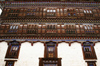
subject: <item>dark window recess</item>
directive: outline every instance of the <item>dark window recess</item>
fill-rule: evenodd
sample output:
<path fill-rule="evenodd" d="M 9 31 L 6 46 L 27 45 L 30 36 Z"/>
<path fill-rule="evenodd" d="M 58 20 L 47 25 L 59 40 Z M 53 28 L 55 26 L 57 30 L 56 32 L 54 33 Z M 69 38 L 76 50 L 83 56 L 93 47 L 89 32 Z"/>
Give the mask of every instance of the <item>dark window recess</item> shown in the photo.
<path fill-rule="evenodd" d="M 27 33 L 30 34 L 36 34 L 37 33 L 36 30 L 28 30 Z"/>
<path fill-rule="evenodd" d="M 47 25 L 47 29 L 56 29 L 56 26 L 54 25 Z"/>
<path fill-rule="evenodd" d="M 6 65 L 4 66 L 14 66 L 14 64 L 16 60 L 4 60 L 6 61 Z"/>
<path fill-rule="evenodd" d="M 10 41 L 8 48 L 6 56 L 6 58 L 18 58 L 20 47 L 20 43 L 16 41 L 12 41 L 11 43 Z"/>
<path fill-rule="evenodd" d="M 76 33 L 75 30 L 66 30 L 66 33 L 71 34 L 75 34 Z"/>
<path fill-rule="evenodd" d="M 92 42 L 83 42 L 83 55 L 84 53 L 83 57 L 84 55 L 84 59 L 96 59 L 96 55 L 95 52 L 93 44 L 94 45 Z"/>
<path fill-rule="evenodd" d="M 88 66 L 96 66 L 96 61 L 86 61 Z"/>

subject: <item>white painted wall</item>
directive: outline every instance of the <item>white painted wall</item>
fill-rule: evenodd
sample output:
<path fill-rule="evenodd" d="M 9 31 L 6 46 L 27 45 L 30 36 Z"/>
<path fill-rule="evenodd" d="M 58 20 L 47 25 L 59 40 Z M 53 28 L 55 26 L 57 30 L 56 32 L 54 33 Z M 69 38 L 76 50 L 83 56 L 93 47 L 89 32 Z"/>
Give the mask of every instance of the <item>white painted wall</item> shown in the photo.
<path fill-rule="evenodd" d="M 2 12 L 2 11 L 1 7 L 0 10 L 0 16 Z"/>
<path fill-rule="evenodd" d="M 96 53 L 97 59 L 97 63 L 96 61 L 97 66 L 100 66 L 100 42 L 96 43 L 94 47 Z"/>
<path fill-rule="evenodd" d="M 62 60 L 62 66 L 87 66 L 87 63 L 84 61 L 83 56 L 81 45 L 82 44 L 76 43 L 72 43 L 70 47 L 67 43 L 61 43 L 59 44 L 58 45 L 58 57 L 60 58 L 61 56 Z"/>
<path fill-rule="evenodd" d="M 62 58 L 62 66 L 87 66 L 87 64 L 83 58 L 83 54 L 81 45 L 78 43 L 74 43 L 70 45 L 72 46 L 70 46 L 66 43 L 63 42 L 63 43 L 58 44 L 58 57 L 61 58 Z M 28 42 L 24 42 L 26 43 L 22 43 L 20 50 L 19 57 L 17 62 L 15 62 L 15 66 L 39 66 L 39 57 L 44 57 L 44 47 L 43 43 L 37 42 L 36 44 L 35 42 L 33 46 L 30 46 L 32 45 Z M 4 62 L 6 53 L 8 47 L 7 42 L 0 42 L 0 66 L 5 66 L 5 60 Z M 97 64 L 96 62 L 97 66 L 99 66 L 100 64 L 100 42 L 98 43 L 96 43 L 94 47 L 97 57 Z"/>
<path fill-rule="evenodd" d="M 0 42 L 0 66 L 5 66 L 5 62 L 4 59 L 5 61 L 6 52 L 8 47 L 7 42 Z"/>
<path fill-rule="evenodd" d="M 39 66 L 39 57 L 44 57 L 44 45 L 43 44 L 39 42 L 33 44 L 35 45 L 31 46 L 31 43 L 27 42 L 26 42 L 22 44 L 21 47 L 18 60 L 15 64 L 15 66 Z"/>

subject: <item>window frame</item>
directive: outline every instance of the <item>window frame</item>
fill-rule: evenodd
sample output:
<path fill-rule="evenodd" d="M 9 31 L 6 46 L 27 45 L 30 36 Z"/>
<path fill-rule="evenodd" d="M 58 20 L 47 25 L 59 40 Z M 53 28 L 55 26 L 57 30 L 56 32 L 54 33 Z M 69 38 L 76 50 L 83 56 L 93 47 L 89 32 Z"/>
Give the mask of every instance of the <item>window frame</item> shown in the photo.
<path fill-rule="evenodd" d="M 14 66 L 15 62 L 16 61 L 18 60 L 5 60 L 6 62 L 5 66 L 8 66 L 8 63 L 11 62 L 14 64 L 11 66 Z"/>
<path fill-rule="evenodd" d="M 8 47 L 5 58 L 13 58 L 18 59 L 20 48 L 21 45 L 20 42 L 14 41 L 12 41 L 8 43 Z M 14 51 L 11 49 L 15 46 L 18 46 L 18 49 L 15 51 Z M 18 53 L 14 56 L 9 55 L 15 53 L 13 54 Z M 16 42 L 18 44 L 13 44 L 13 42 Z"/>
<path fill-rule="evenodd" d="M 45 46 L 45 50 L 44 57 L 47 58 L 57 58 L 57 47 L 56 42 L 46 42 Z M 48 54 L 52 52 L 50 52 L 48 51 L 48 47 L 53 47 L 54 49 L 55 50 L 51 53 L 53 53 L 53 57 L 49 57 Z"/>
<path fill-rule="evenodd" d="M 96 66 L 96 61 L 85 61 L 87 62 L 87 66 L 89 66 L 90 63 L 94 65 L 95 66 Z"/>
<path fill-rule="evenodd" d="M 97 59 L 96 52 L 95 54 L 94 46 L 93 42 L 90 42 L 86 41 L 88 42 L 83 42 L 82 48 L 84 60 L 89 59 Z M 91 48 L 91 51 L 86 52 L 84 49 L 84 47 L 86 47 L 87 46 Z M 91 56 L 91 57 L 88 58 L 86 57 L 89 52 Z M 88 45 L 88 43 L 89 43 L 89 44 Z"/>

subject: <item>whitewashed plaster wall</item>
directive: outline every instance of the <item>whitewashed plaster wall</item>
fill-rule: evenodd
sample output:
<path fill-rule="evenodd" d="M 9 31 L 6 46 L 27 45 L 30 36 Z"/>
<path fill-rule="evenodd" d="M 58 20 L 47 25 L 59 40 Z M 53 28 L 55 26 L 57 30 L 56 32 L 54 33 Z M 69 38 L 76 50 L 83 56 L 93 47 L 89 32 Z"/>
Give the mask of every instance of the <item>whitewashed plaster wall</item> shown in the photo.
<path fill-rule="evenodd" d="M 62 42 L 64 43 L 62 43 L 58 44 L 58 57 L 60 58 L 61 56 L 62 60 L 62 66 L 87 66 L 87 63 L 84 61 L 83 56 L 81 44 L 77 43 L 72 43 L 70 47 L 67 43 Z"/>
<path fill-rule="evenodd" d="M 30 46 L 32 45 L 28 42 L 26 42 L 22 44 L 21 47 L 18 60 L 19 61 L 15 62 L 15 66 L 39 66 L 39 59 L 40 57 L 44 57 L 44 45 L 42 43 L 38 42 L 33 44 L 33 46 Z"/>
<path fill-rule="evenodd" d="M 0 42 L 0 66 L 5 66 L 5 60 L 4 62 L 6 54 L 6 53 L 8 46 L 7 42 Z"/>
<path fill-rule="evenodd" d="M 94 48 L 96 53 L 97 59 L 96 65 L 99 66 L 100 66 L 100 42 L 99 42 L 95 44 Z"/>
<path fill-rule="evenodd" d="M 63 43 L 58 44 L 58 57 L 61 58 L 62 58 L 62 66 L 87 66 L 87 64 L 83 58 L 83 54 L 81 44 L 77 43 L 70 44 L 72 45 L 70 46 L 66 43 L 63 42 Z M 37 42 L 36 44 L 35 42 L 33 46 L 31 46 L 31 43 L 27 42 L 24 43 L 22 43 L 20 50 L 19 57 L 17 61 L 14 66 L 39 66 L 39 57 L 44 57 L 44 47 L 43 43 Z M 0 42 L 0 66 L 5 66 L 5 60 L 4 62 L 5 58 L 5 57 L 7 50 L 8 47 L 7 42 Z M 94 47 L 96 53 L 97 59 L 97 63 L 96 61 L 97 66 L 99 66 L 100 64 L 100 42 L 98 43 L 96 43 Z"/>
<path fill-rule="evenodd" d="M 0 10 L 0 16 L 2 12 L 2 11 L 1 7 Z"/>

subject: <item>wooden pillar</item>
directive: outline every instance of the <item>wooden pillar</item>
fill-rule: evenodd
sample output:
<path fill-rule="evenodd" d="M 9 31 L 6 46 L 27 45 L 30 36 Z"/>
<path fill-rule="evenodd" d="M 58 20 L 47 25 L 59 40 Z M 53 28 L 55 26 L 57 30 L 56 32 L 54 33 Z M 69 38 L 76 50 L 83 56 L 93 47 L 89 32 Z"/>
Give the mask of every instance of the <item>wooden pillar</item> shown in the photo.
<path fill-rule="evenodd" d="M 39 66 L 43 66 L 42 59 L 43 58 L 39 58 Z"/>
<path fill-rule="evenodd" d="M 61 66 L 61 58 L 58 58 L 58 66 Z"/>
<path fill-rule="evenodd" d="M 55 49 L 55 53 L 56 59 L 58 57 L 57 50 L 57 45 L 56 43 Z"/>

